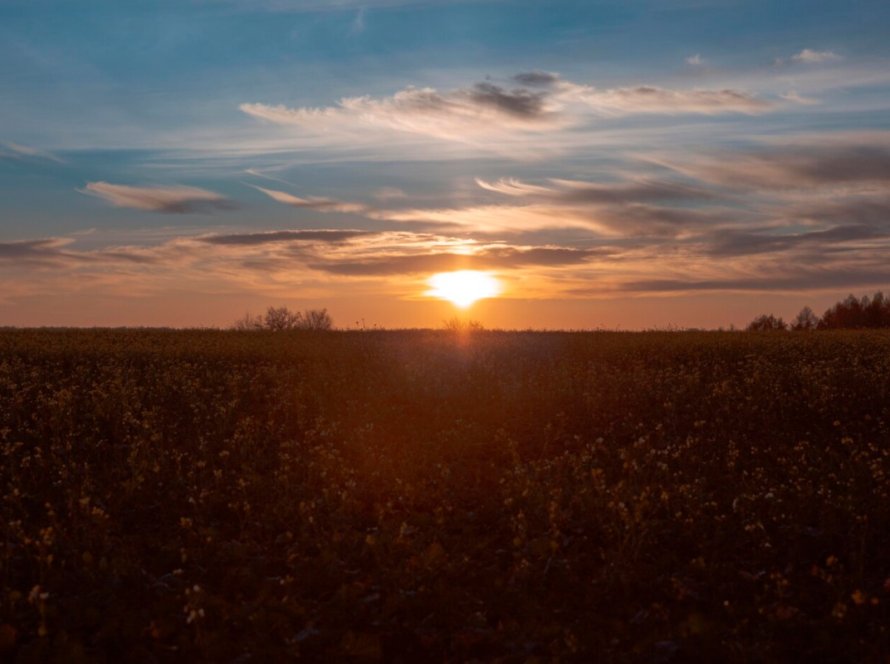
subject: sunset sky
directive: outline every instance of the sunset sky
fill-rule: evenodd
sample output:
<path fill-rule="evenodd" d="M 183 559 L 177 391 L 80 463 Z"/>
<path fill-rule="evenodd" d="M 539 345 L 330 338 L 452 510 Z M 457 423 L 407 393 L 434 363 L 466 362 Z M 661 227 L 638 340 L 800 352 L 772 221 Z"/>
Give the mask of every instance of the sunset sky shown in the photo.
<path fill-rule="evenodd" d="M 741 326 L 761 312 L 791 317 L 805 304 L 819 312 L 851 291 L 858 295 L 890 288 L 890 2 L 872 1 L 592 0 L 86 0 L 0 0 L 0 325 L 113 325 L 223 326 L 271 305 L 328 309 L 339 327 L 438 327 L 459 310 L 430 294 L 433 274 L 459 270 L 480 270 L 498 279 L 501 293 L 462 312 L 489 327 L 620 328 Z"/>

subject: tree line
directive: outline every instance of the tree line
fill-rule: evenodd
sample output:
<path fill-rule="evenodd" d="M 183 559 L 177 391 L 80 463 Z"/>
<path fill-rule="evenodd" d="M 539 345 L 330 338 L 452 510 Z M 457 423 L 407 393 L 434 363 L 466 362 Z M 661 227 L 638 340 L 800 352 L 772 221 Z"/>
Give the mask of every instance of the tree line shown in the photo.
<path fill-rule="evenodd" d="M 804 331 L 830 329 L 863 329 L 890 328 L 890 298 L 885 297 L 881 291 L 870 297 L 866 295 L 858 298 L 851 294 L 827 309 L 821 317 L 817 316 L 809 306 L 805 306 L 790 324 L 785 322 L 782 318 L 770 314 L 758 316 L 747 327 L 747 331 L 779 331 L 783 330 Z"/>

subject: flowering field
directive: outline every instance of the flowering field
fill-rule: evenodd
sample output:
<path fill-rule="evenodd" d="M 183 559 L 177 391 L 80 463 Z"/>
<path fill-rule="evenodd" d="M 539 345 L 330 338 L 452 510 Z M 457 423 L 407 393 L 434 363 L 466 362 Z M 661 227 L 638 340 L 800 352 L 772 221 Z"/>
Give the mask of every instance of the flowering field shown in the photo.
<path fill-rule="evenodd" d="M 884 661 L 890 651 L 890 334 L 878 332 L 750 333 L 644 333 L 354 332 L 320 333 L 12 330 L 0 332 L 0 657 L 16 661 L 274 661 L 298 656 L 308 661 L 716 661 Z"/>

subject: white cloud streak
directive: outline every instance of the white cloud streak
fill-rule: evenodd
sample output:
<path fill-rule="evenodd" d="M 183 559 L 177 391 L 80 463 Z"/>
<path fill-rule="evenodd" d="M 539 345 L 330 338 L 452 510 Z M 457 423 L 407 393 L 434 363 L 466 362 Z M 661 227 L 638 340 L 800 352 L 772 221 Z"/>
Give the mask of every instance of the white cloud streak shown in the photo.
<path fill-rule="evenodd" d="M 264 188 L 255 185 L 251 185 L 277 202 L 294 207 L 310 209 L 326 212 L 355 213 L 362 213 L 367 211 L 368 207 L 362 204 L 339 201 L 334 199 L 314 197 L 306 198 L 301 198 L 286 192 Z"/>
<path fill-rule="evenodd" d="M 218 193 L 199 188 L 183 186 L 136 186 L 113 184 L 102 181 L 88 183 L 80 192 L 100 198 L 116 207 L 171 214 L 181 214 L 232 208 L 237 206 L 231 201 Z"/>
<path fill-rule="evenodd" d="M 48 151 L 12 142 L 0 143 L 0 159 L 6 158 L 11 159 L 43 159 L 59 163 L 64 163 L 63 159 Z"/>
<path fill-rule="evenodd" d="M 292 127 L 307 132 L 339 134 L 352 140 L 359 133 L 365 138 L 369 129 L 384 132 L 377 137 L 382 140 L 387 133 L 413 134 L 446 141 L 498 143 L 509 137 L 552 132 L 604 118 L 641 114 L 691 114 L 714 115 L 730 113 L 753 115 L 775 110 L 777 104 L 737 89 L 696 89 L 684 90 L 645 85 L 602 89 L 563 80 L 557 74 L 535 71 L 517 74 L 512 80 L 520 87 L 506 87 L 487 81 L 465 88 L 442 92 L 432 88 L 407 87 L 388 97 L 359 96 L 342 98 L 336 105 L 325 107 L 292 107 L 259 103 L 243 103 L 238 108 L 247 115 L 274 124 Z"/>
<path fill-rule="evenodd" d="M 829 50 L 821 51 L 806 48 L 791 57 L 791 60 L 796 63 L 809 64 L 818 64 L 840 60 L 841 56 Z"/>
<path fill-rule="evenodd" d="M 577 97 L 597 112 L 609 116 L 617 116 L 639 114 L 693 114 L 714 115 L 728 113 L 755 115 L 767 112 L 776 108 L 774 103 L 756 97 L 744 91 L 729 89 L 712 90 L 708 89 L 676 90 L 653 86 L 637 86 L 599 90 L 591 88 L 576 90 Z"/>

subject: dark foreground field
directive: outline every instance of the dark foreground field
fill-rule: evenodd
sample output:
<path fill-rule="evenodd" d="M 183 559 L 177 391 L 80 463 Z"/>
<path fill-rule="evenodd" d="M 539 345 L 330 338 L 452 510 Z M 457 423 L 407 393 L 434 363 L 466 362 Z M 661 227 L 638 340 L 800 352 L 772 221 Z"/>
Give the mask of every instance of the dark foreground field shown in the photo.
<path fill-rule="evenodd" d="M 256 333 L 133 331 L 0 331 L 0 581 L 0 657 L 14 661 L 141 662 L 180 660 L 266 662 L 298 657 L 312 661 L 724 661 L 886 661 L 890 638 L 890 335 L 883 333 L 474 333 L 466 338 L 443 332 Z"/>

